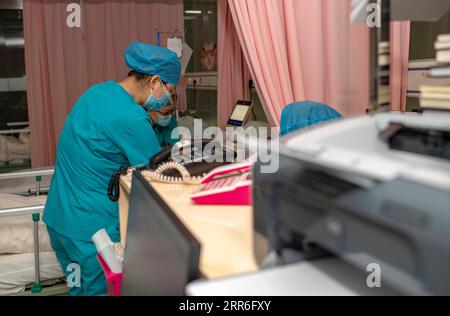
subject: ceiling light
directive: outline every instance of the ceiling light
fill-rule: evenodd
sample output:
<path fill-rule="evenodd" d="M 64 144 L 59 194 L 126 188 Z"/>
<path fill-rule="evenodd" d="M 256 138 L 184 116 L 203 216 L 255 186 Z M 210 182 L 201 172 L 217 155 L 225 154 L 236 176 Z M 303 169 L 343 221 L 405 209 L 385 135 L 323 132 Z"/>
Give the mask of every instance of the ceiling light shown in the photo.
<path fill-rule="evenodd" d="M 197 14 L 202 14 L 202 11 L 200 10 L 185 10 L 185 14 L 195 14 L 199 15 Z"/>

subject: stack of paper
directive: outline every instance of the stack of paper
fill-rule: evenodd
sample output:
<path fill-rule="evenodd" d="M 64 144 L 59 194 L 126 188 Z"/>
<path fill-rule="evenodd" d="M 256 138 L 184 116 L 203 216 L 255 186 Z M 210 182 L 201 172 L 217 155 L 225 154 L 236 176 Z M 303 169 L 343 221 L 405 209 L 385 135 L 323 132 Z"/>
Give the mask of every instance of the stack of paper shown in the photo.
<path fill-rule="evenodd" d="M 429 86 L 425 85 L 420 87 L 420 106 L 424 108 L 445 109 L 450 109 L 450 86 L 446 86 L 442 85 L 438 86 Z M 450 34 L 442 34 L 444 35 L 439 35 L 435 44 L 437 66 L 430 69 L 429 76 L 439 78 L 450 77 Z"/>
<path fill-rule="evenodd" d="M 427 108 L 450 109 L 450 86 L 422 86 L 420 89 L 420 104 L 422 108 Z"/>
<path fill-rule="evenodd" d="M 449 64 L 446 66 L 450 67 L 450 34 L 443 34 L 445 35 L 440 35 L 435 43 L 436 55 L 436 62 L 444 64 Z"/>

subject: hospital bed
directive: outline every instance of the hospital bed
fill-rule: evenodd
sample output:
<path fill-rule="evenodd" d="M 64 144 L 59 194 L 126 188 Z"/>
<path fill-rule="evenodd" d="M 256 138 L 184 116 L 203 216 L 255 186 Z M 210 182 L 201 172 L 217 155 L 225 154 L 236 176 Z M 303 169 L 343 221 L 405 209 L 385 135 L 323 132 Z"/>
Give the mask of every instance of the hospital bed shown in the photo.
<path fill-rule="evenodd" d="M 11 129 L 0 130 L 0 171 L 16 170 L 22 168 L 29 168 L 30 164 L 29 131 L 28 122 L 15 122 L 11 123 L 7 123 L 7 127 Z M 19 136 L 17 138 L 13 135 Z"/>
<path fill-rule="evenodd" d="M 52 291 L 52 287 L 58 287 L 58 291 L 51 293 L 58 294 L 67 292 L 66 285 L 62 286 L 64 279 L 64 274 L 51 247 L 49 237 L 45 226 L 40 219 L 45 205 L 46 196 L 39 193 L 48 189 L 42 186 L 48 186 L 53 173 L 53 169 L 38 169 L 5 174 L 0 174 L 0 295 L 21 294 L 32 294 L 36 295 Z"/>

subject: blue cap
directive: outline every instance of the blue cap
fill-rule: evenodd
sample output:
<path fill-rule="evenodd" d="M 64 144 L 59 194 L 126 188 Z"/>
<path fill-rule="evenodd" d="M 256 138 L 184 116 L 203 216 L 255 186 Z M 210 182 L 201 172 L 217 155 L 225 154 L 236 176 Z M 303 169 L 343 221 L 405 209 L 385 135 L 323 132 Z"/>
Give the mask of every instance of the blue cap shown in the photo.
<path fill-rule="evenodd" d="M 140 73 L 148 75 L 156 75 L 160 76 L 161 80 L 176 86 L 179 82 L 181 70 L 181 65 L 176 53 L 166 48 L 137 42 L 132 42 L 124 53 L 125 61 L 128 67 Z"/>
<path fill-rule="evenodd" d="M 343 118 L 341 114 L 332 108 L 324 104 L 310 101 L 306 101 L 289 104 L 283 111 L 281 119 L 280 134 L 282 136 L 298 130 L 324 122 Z"/>

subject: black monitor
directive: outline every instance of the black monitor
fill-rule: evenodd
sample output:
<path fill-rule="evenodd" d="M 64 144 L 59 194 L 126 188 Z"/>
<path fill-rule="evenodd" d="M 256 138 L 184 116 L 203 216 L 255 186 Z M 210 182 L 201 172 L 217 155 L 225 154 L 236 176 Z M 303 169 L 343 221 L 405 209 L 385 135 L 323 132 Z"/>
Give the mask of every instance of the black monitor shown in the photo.
<path fill-rule="evenodd" d="M 185 286 L 198 277 L 199 273 L 200 244 L 138 171 L 133 174 L 131 195 L 130 199 L 127 232 L 127 242 L 125 251 L 123 268 L 122 295 L 127 296 L 178 296 L 185 295 Z"/>

